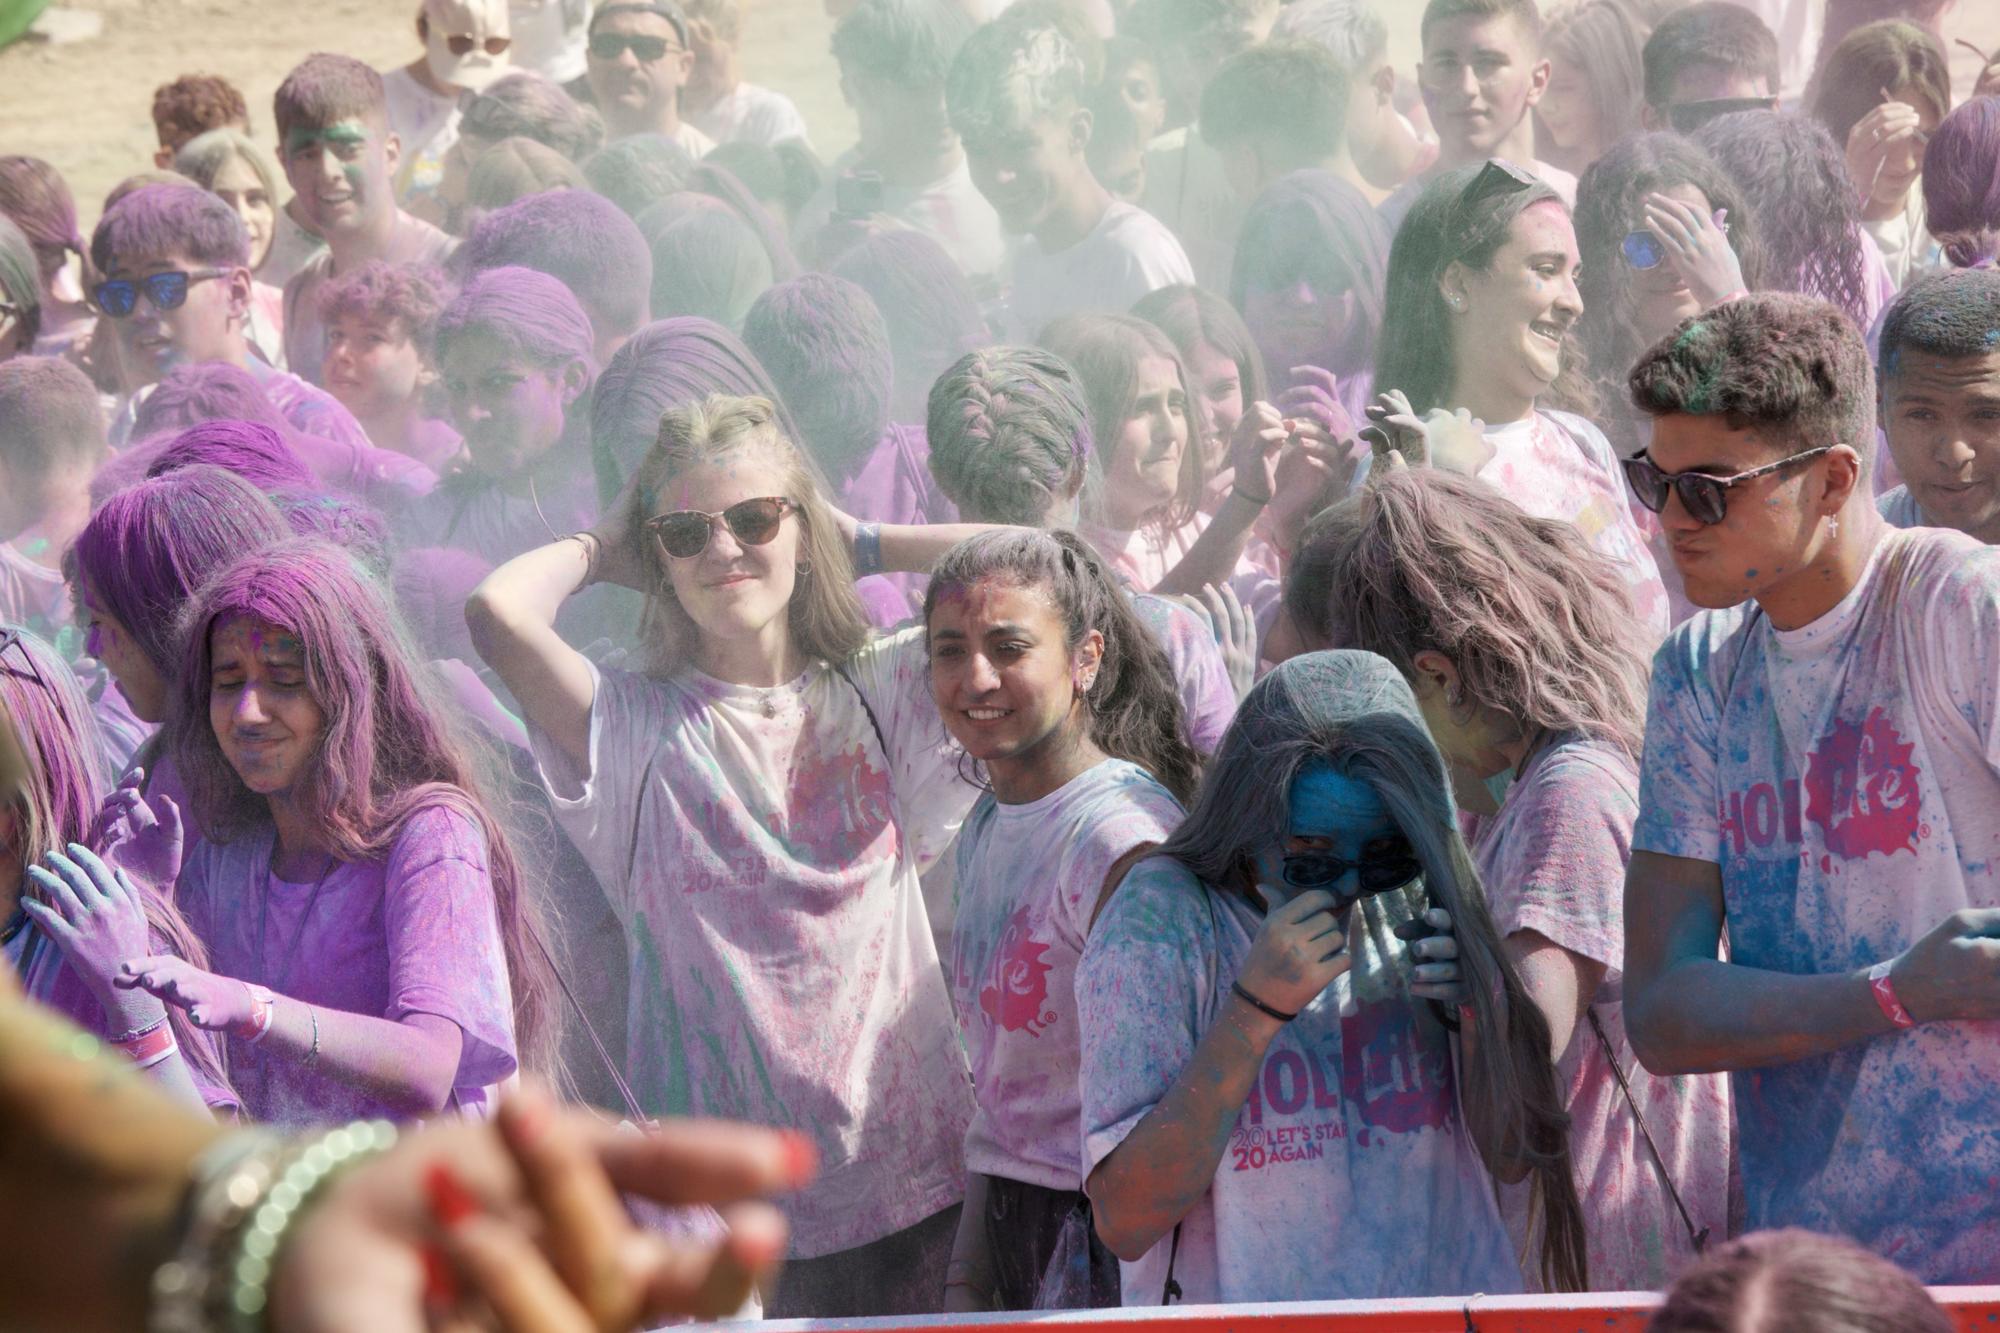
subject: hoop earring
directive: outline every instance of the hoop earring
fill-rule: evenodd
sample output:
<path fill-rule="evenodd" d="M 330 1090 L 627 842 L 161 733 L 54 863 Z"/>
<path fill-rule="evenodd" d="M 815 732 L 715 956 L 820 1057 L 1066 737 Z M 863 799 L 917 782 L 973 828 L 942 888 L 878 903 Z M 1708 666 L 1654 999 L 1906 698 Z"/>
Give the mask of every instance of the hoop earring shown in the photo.
<path fill-rule="evenodd" d="M 804 578 L 810 577 L 813 572 L 813 566 L 810 558 L 804 558 L 799 561 L 796 567 L 797 577 Z"/>

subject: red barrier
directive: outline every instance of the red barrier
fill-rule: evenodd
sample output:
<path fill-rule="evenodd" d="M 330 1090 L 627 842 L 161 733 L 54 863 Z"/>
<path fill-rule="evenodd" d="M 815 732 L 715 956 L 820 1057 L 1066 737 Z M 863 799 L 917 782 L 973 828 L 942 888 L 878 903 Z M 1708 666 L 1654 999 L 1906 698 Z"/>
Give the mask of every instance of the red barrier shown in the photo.
<path fill-rule="evenodd" d="M 1580 1297 L 1530 1296 L 1156 1308 L 1057 1313 L 814 1321 L 775 1321 L 759 1326 L 767 1333 L 846 1330 L 852 1333 L 890 1333 L 966 1329 L 986 1333 L 1193 1333 L 1642 1333 L 1659 1297 L 1651 1293 L 1594 1293 Z M 1942 1287 L 1931 1292 L 1966 1333 L 2000 1331 L 2000 1287 Z"/>

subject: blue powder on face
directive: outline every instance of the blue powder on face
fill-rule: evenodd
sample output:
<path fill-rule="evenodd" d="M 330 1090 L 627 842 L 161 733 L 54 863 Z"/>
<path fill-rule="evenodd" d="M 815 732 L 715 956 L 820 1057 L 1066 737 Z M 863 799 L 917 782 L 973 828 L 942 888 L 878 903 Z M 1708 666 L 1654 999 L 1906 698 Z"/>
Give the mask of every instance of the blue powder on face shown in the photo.
<path fill-rule="evenodd" d="M 2000 343 L 2000 329 L 1989 329 L 1984 336 L 1984 342 L 1990 348 Z"/>

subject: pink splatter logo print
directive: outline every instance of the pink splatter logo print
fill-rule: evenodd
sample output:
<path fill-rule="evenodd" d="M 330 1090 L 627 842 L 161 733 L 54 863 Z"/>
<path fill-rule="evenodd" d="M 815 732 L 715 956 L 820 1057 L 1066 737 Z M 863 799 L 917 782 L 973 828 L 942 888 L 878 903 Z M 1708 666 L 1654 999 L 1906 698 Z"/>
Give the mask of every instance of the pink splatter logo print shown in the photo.
<path fill-rule="evenodd" d="M 1847 859 L 1861 859 L 1872 853 L 1915 852 L 1920 832 L 1920 771 L 1913 761 L 1913 745 L 1904 740 L 1879 706 L 1858 725 L 1841 719 L 1809 759 L 1805 780 L 1807 817 L 1822 829 L 1828 852 Z"/>
<path fill-rule="evenodd" d="M 1025 1031 L 1032 1036 L 1038 1036 L 1058 1019 L 1054 1010 L 1045 1008 L 1048 1001 L 1048 975 L 1053 966 L 1042 959 L 1050 946 L 1034 941 L 1029 933 L 1028 910 L 1024 905 L 1009 917 L 992 970 L 992 982 L 980 990 L 980 1007 L 990 1020 L 1009 1032 Z"/>

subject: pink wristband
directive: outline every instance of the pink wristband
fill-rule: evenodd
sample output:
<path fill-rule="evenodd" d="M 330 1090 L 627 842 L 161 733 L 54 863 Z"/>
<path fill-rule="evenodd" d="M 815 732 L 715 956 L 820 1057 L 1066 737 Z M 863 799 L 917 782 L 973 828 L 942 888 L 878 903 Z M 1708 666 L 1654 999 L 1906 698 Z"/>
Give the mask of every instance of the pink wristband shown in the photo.
<path fill-rule="evenodd" d="M 170 1024 L 163 1021 L 148 1031 L 127 1041 L 115 1043 L 122 1052 L 137 1065 L 143 1068 L 155 1063 L 177 1048 Z"/>
<path fill-rule="evenodd" d="M 244 982 L 252 1004 L 249 1018 L 229 1029 L 230 1035 L 254 1045 L 263 1038 L 270 1028 L 274 1013 L 274 993 L 264 986 Z"/>
<path fill-rule="evenodd" d="M 1873 966 L 1867 974 L 1875 1000 L 1881 1010 L 1897 1028 L 1911 1028 L 1917 1024 L 1897 996 L 1890 977 L 1892 962 L 1882 961 Z"/>

